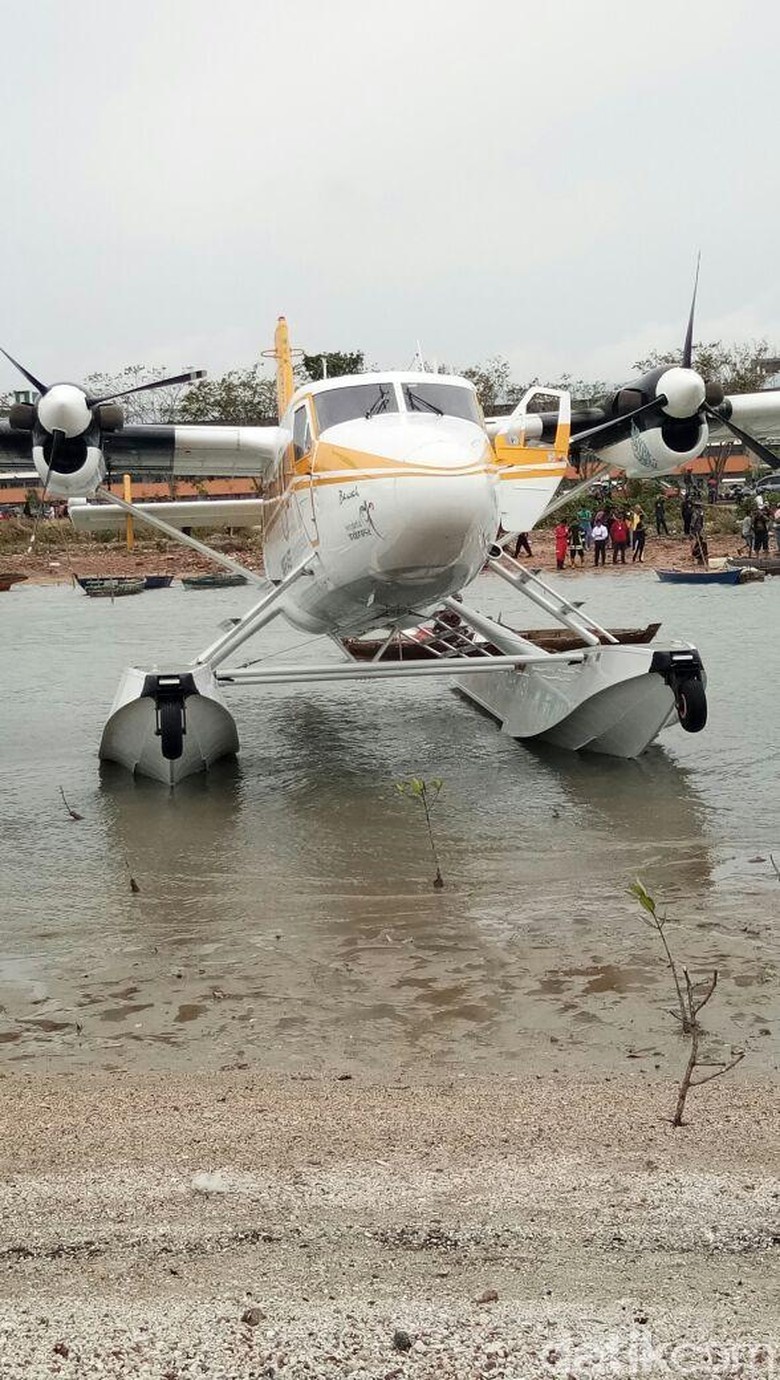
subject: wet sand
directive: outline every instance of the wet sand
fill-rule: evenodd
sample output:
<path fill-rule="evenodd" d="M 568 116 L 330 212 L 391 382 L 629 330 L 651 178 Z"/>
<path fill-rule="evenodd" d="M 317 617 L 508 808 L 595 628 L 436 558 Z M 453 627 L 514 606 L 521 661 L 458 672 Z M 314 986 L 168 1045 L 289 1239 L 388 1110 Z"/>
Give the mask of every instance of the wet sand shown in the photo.
<path fill-rule="evenodd" d="M 627 1078 L 456 1080 L 441 1084 L 285 1079 L 236 1068 L 211 1075 L 7 1075 L 2 1081 L 2 1261 L 4 1297 L 0 1349 L 3 1376 L 220 1376 L 513 1377 L 611 1375 L 773 1376 L 777 1360 L 778 1090 L 737 1074 L 691 1095 L 689 1125 L 675 1132 L 668 1123 L 674 1083 Z"/>

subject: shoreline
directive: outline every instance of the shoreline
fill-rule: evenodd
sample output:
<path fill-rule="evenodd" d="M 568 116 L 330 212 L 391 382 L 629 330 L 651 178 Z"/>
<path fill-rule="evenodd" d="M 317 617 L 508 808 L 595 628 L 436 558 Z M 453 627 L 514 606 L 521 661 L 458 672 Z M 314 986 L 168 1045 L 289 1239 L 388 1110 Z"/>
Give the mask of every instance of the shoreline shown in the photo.
<path fill-rule="evenodd" d="M 729 1375 L 736 1349 L 751 1362 L 744 1376 L 771 1376 L 780 1343 L 771 1264 L 779 1241 L 776 1135 L 780 1105 L 778 1085 L 732 1076 L 690 1096 L 686 1127 L 671 1129 L 673 1081 L 622 1076 L 589 1079 L 520 1077 L 394 1083 L 268 1075 L 244 1066 L 211 1074 L 7 1074 L 1 1079 L 4 1302 L 0 1351 L 4 1380 L 28 1375 L 332 1377 L 523 1377 L 610 1374 L 668 1375 L 670 1353 L 710 1359 L 685 1374 Z M 579 1369 L 593 1355 L 620 1366 L 615 1370 Z M 645 1369 L 630 1371 L 629 1361 L 641 1353 Z"/>
<path fill-rule="evenodd" d="M 27 576 L 26 584 L 67 584 L 73 582 L 75 574 L 106 577 L 166 573 L 180 579 L 182 575 L 212 572 L 217 565 L 172 542 L 164 545 L 138 543 L 131 553 L 118 545 L 72 542 L 53 546 L 33 555 L 0 551 L 0 570 L 14 571 Z M 564 571 L 557 570 L 554 552 L 554 532 L 545 529 L 530 534 L 533 557 L 521 553 L 520 560 L 528 569 L 539 565 L 543 574 L 570 577 L 585 573 L 615 576 L 678 565 L 687 568 L 696 568 L 691 558 L 689 539 L 681 536 L 659 538 L 649 537 L 643 562 L 632 563 L 630 549 L 626 554 L 626 564 L 614 564 L 608 551 L 606 566 L 595 568 L 593 552 L 586 552 L 584 564 L 572 566 L 568 560 Z M 236 559 L 258 573 L 263 571 L 262 552 L 252 543 L 231 542 L 225 549 Z M 714 558 L 737 555 L 741 538 L 727 534 L 708 535 L 709 555 Z"/>

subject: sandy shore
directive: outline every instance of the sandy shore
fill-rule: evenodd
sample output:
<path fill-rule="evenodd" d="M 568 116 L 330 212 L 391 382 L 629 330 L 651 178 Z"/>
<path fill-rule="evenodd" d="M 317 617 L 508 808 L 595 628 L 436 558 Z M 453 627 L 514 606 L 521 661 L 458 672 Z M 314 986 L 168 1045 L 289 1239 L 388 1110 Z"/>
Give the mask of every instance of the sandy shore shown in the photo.
<path fill-rule="evenodd" d="M 691 1095 L 689 1126 L 674 1132 L 668 1122 L 673 1084 L 620 1078 L 459 1081 L 435 1086 L 276 1078 L 243 1067 L 211 1075 L 6 1075 L 0 1082 L 3 1115 L 0 1370 L 4 1380 L 33 1376 L 276 1377 L 476 1377 L 697 1376 L 769 1376 L 778 1374 L 777 1251 L 780 1234 L 777 1170 L 778 1089 L 737 1076 Z"/>
<path fill-rule="evenodd" d="M 30 556 L 25 549 L 0 551 L 0 570 L 19 572 L 36 583 L 68 582 L 77 574 L 81 576 L 131 576 L 137 574 L 168 573 L 174 576 L 213 571 L 215 564 L 174 543 L 137 543 L 135 550 L 129 553 L 120 543 L 79 542 L 71 540 L 42 547 Z M 626 554 L 626 565 L 612 563 L 610 551 L 603 573 L 621 578 L 632 572 L 668 566 L 692 566 L 689 540 L 681 536 L 657 538 L 650 533 L 643 564 L 632 563 L 630 550 Z M 547 572 L 556 571 L 553 531 L 543 530 L 531 534 L 532 559 L 521 553 L 520 560 L 530 567 L 538 566 Z M 233 558 L 254 570 L 262 570 L 262 554 L 256 545 L 222 541 L 222 546 Z M 740 538 L 730 535 L 715 535 L 707 537 L 710 557 L 736 555 L 740 549 Z M 567 559 L 566 573 L 576 575 L 580 569 L 594 570 L 593 552 L 587 552 L 583 566 L 572 567 Z"/>

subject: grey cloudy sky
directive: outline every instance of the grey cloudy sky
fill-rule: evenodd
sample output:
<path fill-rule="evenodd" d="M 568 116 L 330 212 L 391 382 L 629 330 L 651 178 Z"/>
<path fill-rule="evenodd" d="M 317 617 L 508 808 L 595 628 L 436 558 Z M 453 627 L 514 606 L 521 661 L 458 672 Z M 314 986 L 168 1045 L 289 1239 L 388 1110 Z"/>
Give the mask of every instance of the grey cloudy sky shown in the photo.
<path fill-rule="evenodd" d="M 379 366 L 407 366 L 419 337 L 427 354 L 461 367 L 495 353 L 508 356 L 518 379 L 568 370 L 589 377 L 625 378 L 638 353 L 682 340 L 696 249 L 703 253 L 699 338 L 766 336 L 780 347 L 777 67 L 780 9 L 775 3 L 680 0 L 646 4 L 449 0 L 297 0 L 5 0 L 3 11 L 2 344 L 48 380 L 134 363 L 206 366 L 212 372 L 250 363 L 270 340 L 276 315 L 286 312 L 296 341 L 308 350 L 362 348 Z M 3 364 L 0 390 L 18 384 Z"/>

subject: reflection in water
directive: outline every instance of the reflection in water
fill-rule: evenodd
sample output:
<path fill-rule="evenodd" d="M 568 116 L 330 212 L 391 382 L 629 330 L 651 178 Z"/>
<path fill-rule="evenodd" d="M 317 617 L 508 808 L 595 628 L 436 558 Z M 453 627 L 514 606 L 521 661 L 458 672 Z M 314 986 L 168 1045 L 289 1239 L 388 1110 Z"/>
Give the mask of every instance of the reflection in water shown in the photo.
<path fill-rule="evenodd" d="M 518 746 L 444 686 L 382 685 L 237 693 L 234 705 L 242 736 L 242 757 L 170 792 L 107 765 L 97 775 L 94 728 L 106 710 L 95 689 L 127 659 L 125 643 L 143 644 L 143 620 L 117 603 L 115 615 L 101 614 L 101 630 L 117 630 L 116 643 L 97 638 L 90 682 L 70 642 L 64 652 L 48 739 L 29 739 L 25 690 L 40 663 L 40 646 L 23 644 L 5 707 L 12 737 L 2 821 L 4 950 L 0 973 L 2 1059 L 207 1064 L 253 1061 L 305 1072 L 347 1066 L 381 1074 L 413 1067 L 545 1068 L 566 1055 L 567 1067 L 615 1066 L 631 1043 L 655 1051 L 669 1038 L 663 965 L 625 890 L 637 874 L 668 903 L 676 921 L 674 940 L 689 960 L 722 964 L 726 1032 L 738 1042 L 765 1025 L 772 996 L 771 900 L 753 881 L 749 931 L 740 927 L 732 882 L 724 886 L 724 818 L 743 800 L 733 778 L 716 774 L 738 749 L 749 803 L 742 716 L 729 737 L 722 721 L 693 745 L 679 733 L 635 764 Z M 394 783 L 410 774 L 444 777 L 445 787 L 433 821 L 447 887 L 435 894 L 427 839 L 418 807 L 398 794 Z M 202 607 L 171 590 L 181 640 L 202 643 Z M 742 809 L 740 846 L 754 852 L 752 806 Z M 70 822 L 57 801 L 60 782 L 85 820 Z M 56 622 L 67 630 L 68 603 L 56 594 Z M 236 611 L 226 590 L 218 600 L 218 617 Z M 92 618 L 81 600 L 77 619 Z"/>

